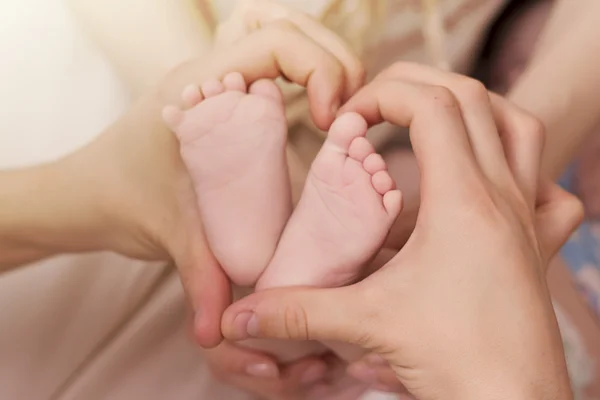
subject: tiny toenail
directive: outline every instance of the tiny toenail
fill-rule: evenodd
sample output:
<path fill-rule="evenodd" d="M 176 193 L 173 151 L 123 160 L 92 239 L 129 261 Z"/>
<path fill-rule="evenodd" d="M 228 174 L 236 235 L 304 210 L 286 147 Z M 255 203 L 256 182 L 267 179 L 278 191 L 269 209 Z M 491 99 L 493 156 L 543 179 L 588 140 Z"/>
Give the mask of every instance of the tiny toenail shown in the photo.
<path fill-rule="evenodd" d="M 276 379 L 279 377 L 279 373 L 278 369 L 275 365 L 268 363 L 257 363 L 255 364 L 251 364 L 247 366 L 245 370 L 248 375 L 253 377 L 271 379 Z"/>

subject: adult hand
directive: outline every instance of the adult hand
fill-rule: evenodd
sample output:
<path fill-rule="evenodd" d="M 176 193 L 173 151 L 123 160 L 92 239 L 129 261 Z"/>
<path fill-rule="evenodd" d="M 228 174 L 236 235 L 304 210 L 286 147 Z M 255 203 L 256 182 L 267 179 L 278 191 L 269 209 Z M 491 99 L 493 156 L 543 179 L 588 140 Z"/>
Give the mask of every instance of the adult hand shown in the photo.
<path fill-rule="evenodd" d="M 386 266 L 355 285 L 338 289 L 286 288 L 253 294 L 230 307 L 223 316 L 222 327 L 225 337 L 235 340 L 257 337 L 303 340 L 337 340 L 359 345 L 380 355 L 392 368 L 397 379 L 418 399 L 453 398 L 571 398 L 560 337 L 545 282 L 546 259 L 558 248 L 582 216 L 578 201 L 548 182 L 538 187 L 538 169 L 542 144 L 541 129 L 534 120 L 486 91 L 479 83 L 449 74 L 433 74 L 431 69 L 402 64 L 360 91 L 344 110 L 357 110 L 373 124 L 384 120 L 410 128 L 411 139 L 421 172 L 421 208 L 415 231 L 404 248 Z M 516 121 L 530 128 L 522 130 L 501 129 Z"/>
<path fill-rule="evenodd" d="M 307 14 L 298 11 L 284 5 L 280 2 L 269 0 L 242 0 L 237 2 L 235 7 L 229 18 L 218 26 L 216 37 L 216 45 L 221 48 L 230 46 L 249 34 L 270 24 L 284 21 L 293 25 L 313 41 L 321 46 L 345 65 L 348 75 L 342 100 L 345 101 L 362 86 L 364 77 L 364 70 L 361 62 L 354 55 L 348 44 L 333 32 Z"/>
<path fill-rule="evenodd" d="M 283 75 L 294 82 L 307 87 L 314 122 L 323 129 L 329 126 L 349 87 L 358 87 L 362 82 L 362 73 L 349 71 L 345 62 L 317 44 L 300 29 L 290 22 L 278 21 L 264 26 L 223 51 L 214 53 L 210 59 L 190 61 L 175 69 L 156 90 L 142 98 L 97 140 L 82 150 L 58 162 L 53 169 L 69 184 L 64 187 L 75 187 L 78 199 L 84 199 L 87 205 L 86 213 L 92 216 L 81 220 L 95 222 L 93 244 L 84 249 L 109 249 L 132 257 L 156 260 L 174 260 L 180 272 L 184 286 L 197 315 L 195 326 L 197 339 L 203 346 L 215 346 L 221 339 L 219 323 L 222 312 L 230 302 L 229 282 L 207 247 L 196 208 L 195 196 L 187 173 L 180 159 L 176 139 L 163 125 L 160 114 L 164 105 L 177 103 L 183 88 L 191 83 L 200 83 L 209 78 L 219 78 L 232 71 L 239 71 L 249 83 L 261 78 L 273 78 Z M 74 192 L 68 191 L 64 196 L 73 196 Z"/>
<path fill-rule="evenodd" d="M 540 162 L 540 156 L 536 154 L 528 160 L 519 153 L 526 151 L 536 144 L 531 142 L 542 140 L 540 133 L 544 128 L 527 114 L 495 94 L 487 92 L 480 82 L 462 75 L 449 73 L 425 66 L 409 63 L 399 62 L 394 64 L 377 76 L 373 84 L 380 86 L 399 79 L 408 79 L 418 83 L 424 83 L 446 87 L 452 91 L 461 107 L 469 107 L 477 110 L 483 108 L 491 109 L 487 114 L 490 123 L 495 123 L 510 169 L 516 171 L 523 169 L 525 164 L 536 164 Z M 548 256 L 553 256 L 558 250 L 562 239 L 572 231 L 573 223 L 578 223 L 578 219 L 560 218 L 556 221 L 547 220 L 541 229 L 544 240 L 554 241 L 548 248 Z M 406 222 L 413 226 L 418 209 L 418 205 L 412 203 L 413 207 L 406 207 L 407 218 L 399 218 L 399 225 L 391 234 L 386 246 L 399 249 L 403 246 L 409 236 L 411 229 Z M 520 187 L 528 197 L 539 195 L 544 197 L 556 194 L 565 199 L 568 204 L 574 204 L 569 197 L 564 197 L 553 189 L 549 195 L 547 184 L 538 189 L 536 176 L 525 177 L 516 173 L 515 178 Z M 361 96 L 343 107 L 342 112 L 351 111 L 361 112 L 374 99 Z M 379 116 L 374 109 L 366 117 L 374 124 Z M 540 218 L 546 219 L 546 209 L 539 210 Z M 523 149 L 514 148 L 518 143 L 522 143 Z M 388 89 L 381 94 L 390 96 Z"/>
<path fill-rule="evenodd" d="M 275 400 L 344 399 L 349 400 L 358 398 L 367 388 L 366 384 L 347 376 L 345 369 L 345 364 L 333 355 L 318 356 L 309 356 L 290 364 L 279 365 L 269 356 L 244 348 L 239 347 L 229 341 L 225 341 L 215 348 L 203 352 L 215 377 L 224 383 L 242 389 L 247 392 L 268 400 Z"/>

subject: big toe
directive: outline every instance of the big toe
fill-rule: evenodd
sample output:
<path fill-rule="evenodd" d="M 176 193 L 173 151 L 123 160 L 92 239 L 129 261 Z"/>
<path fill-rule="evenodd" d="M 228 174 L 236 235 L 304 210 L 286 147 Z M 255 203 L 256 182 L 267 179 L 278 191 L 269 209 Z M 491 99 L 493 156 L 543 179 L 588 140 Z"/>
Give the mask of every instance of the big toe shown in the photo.
<path fill-rule="evenodd" d="M 328 134 L 327 141 L 328 144 L 335 147 L 341 152 L 348 153 L 350 146 L 354 139 L 365 136 L 368 128 L 367 123 L 363 117 L 356 113 L 346 113 L 335 120 L 330 129 Z"/>

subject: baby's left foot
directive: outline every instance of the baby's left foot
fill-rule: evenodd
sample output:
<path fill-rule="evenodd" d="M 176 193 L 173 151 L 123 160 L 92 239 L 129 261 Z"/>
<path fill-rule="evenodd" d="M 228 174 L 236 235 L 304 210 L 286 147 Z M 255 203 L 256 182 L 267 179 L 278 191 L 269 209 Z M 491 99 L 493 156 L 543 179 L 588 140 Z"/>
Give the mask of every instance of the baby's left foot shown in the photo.
<path fill-rule="evenodd" d="M 300 201 L 285 229 L 273 259 L 257 283 L 257 290 L 280 286 L 301 285 L 328 287 L 340 286 L 351 283 L 358 278 L 362 267 L 372 258 L 382 245 L 401 209 L 401 195 L 387 171 L 385 162 L 366 138 L 367 124 L 359 114 L 344 114 L 332 125 L 327 139 L 312 166 Z"/>

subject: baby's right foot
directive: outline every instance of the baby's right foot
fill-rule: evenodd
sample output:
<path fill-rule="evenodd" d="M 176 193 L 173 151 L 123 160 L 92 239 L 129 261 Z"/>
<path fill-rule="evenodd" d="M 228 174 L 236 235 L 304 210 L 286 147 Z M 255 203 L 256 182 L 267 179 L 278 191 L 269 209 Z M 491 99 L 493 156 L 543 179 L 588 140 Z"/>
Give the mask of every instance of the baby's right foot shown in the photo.
<path fill-rule="evenodd" d="M 362 268 L 380 249 L 401 209 L 401 195 L 387 171 L 385 163 L 365 137 L 367 125 L 364 119 L 357 114 L 345 114 L 336 120 L 330 129 L 327 139 L 312 166 L 300 201 L 285 229 L 273 259 L 257 284 L 257 290 L 281 286 L 302 285 L 328 287 L 341 286 L 351 283 L 359 277 Z"/>
<path fill-rule="evenodd" d="M 235 73 L 226 76 L 222 81 L 210 81 L 202 85 L 201 91 L 196 87 L 187 87 L 183 94 L 186 110 L 169 107 L 165 108 L 163 116 L 167 124 L 179 139 L 182 158 L 189 172 L 195 188 L 200 212 L 210 246 L 218 260 L 234 283 L 243 286 L 252 286 L 272 257 L 280 235 L 291 212 L 292 207 L 285 149 L 287 128 L 282 95 L 279 89 L 272 81 L 264 80 L 254 83 L 248 90 L 241 74 Z"/>

